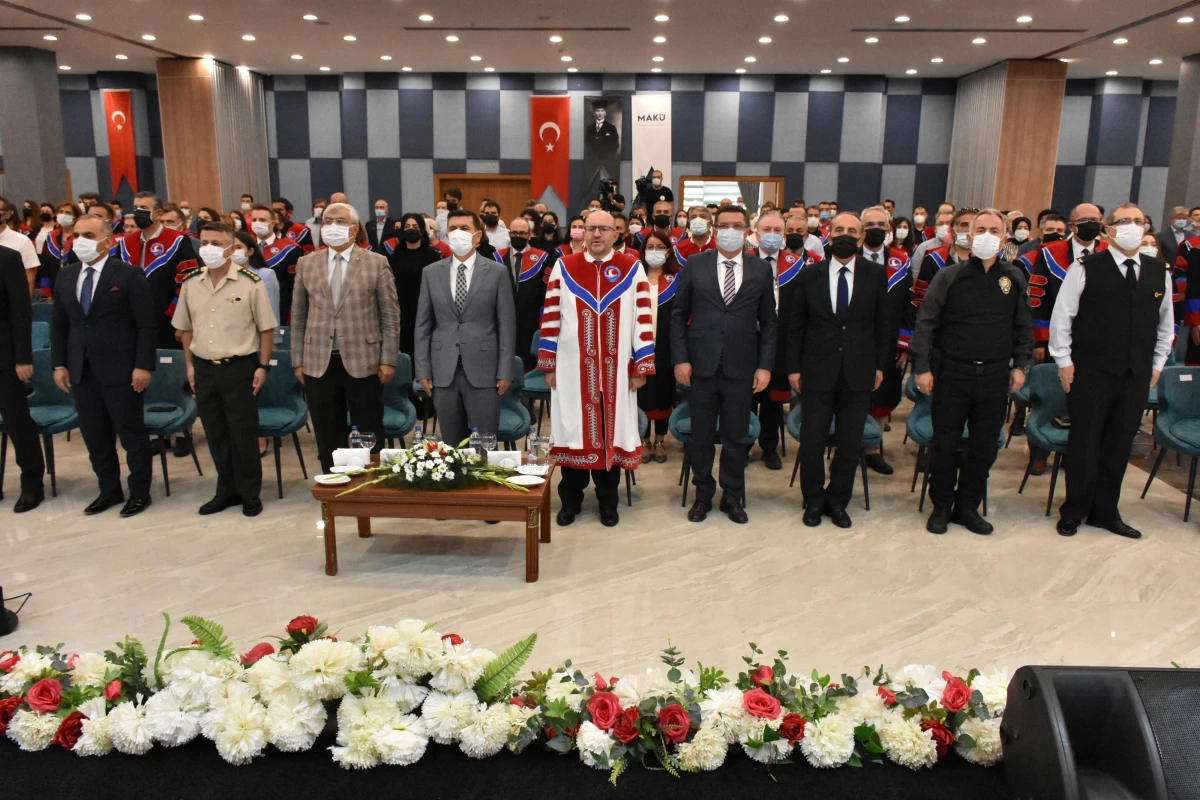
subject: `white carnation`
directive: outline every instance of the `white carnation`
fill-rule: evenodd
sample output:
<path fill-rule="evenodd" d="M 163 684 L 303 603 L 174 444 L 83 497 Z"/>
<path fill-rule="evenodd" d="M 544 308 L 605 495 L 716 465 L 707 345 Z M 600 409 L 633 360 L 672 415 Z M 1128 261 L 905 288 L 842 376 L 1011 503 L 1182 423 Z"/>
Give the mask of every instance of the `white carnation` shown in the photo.
<path fill-rule="evenodd" d="M 274 694 L 291 688 L 288 663 L 274 655 L 270 655 L 260 659 L 246 671 L 246 678 L 249 686 L 253 689 L 255 693 L 265 701 L 269 701 Z"/>
<path fill-rule="evenodd" d="M 468 690 L 463 692 L 451 695 L 435 691 L 428 695 L 422 704 L 422 715 L 429 730 L 429 735 L 440 744 L 453 744 L 464 727 L 472 722 L 479 703 L 474 691 Z"/>
<path fill-rule="evenodd" d="M 108 732 L 108 722 L 106 714 L 106 701 L 102 696 L 85 701 L 77 710 L 87 718 L 83 721 L 80 737 L 73 749 L 76 754 L 82 756 L 107 755 L 113 748 L 112 742 Z"/>
<path fill-rule="evenodd" d="M 580 727 L 576 737 L 576 745 L 579 750 L 581 761 L 591 767 L 605 769 L 611 767 L 611 760 L 612 750 L 617 743 L 616 739 L 610 734 L 600 729 L 589 721 L 584 721 Z M 604 763 L 600 764 L 599 758 L 604 758 Z"/>
<path fill-rule="evenodd" d="M 374 654 L 381 654 L 401 643 L 401 634 L 394 628 L 386 626 L 369 626 L 365 632 L 369 640 L 369 651 Z"/>
<path fill-rule="evenodd" d="M 723 765 L 728 751 L 728 743 L 724 734 L 714 726 L 702 726 L 691 742 L 678 743 L 676 747 L 676 754 L 680 761 L 691 768 L 707 771 L 712 771 Z"/>
<path fill-rule="evenodd" d="M 998 717 L 1003 715 L 1007 704 L 1007 691 L 1012 676 L 1006 668 L 998 668 L 987 674 L 978 674 L 971 685 L 971 689 L 980 691 L 984 702 L 991 714 Z"/>
<path fill-rule="evenodd" d="M 162 673 L 164 686 L 173 688 L 182 701 L 190 705 L 200 705 L 207 702 L 220 691 L 226 681 L 239 677 L 244 670 L 240 664 L 231 660 L 219 659 L 212 653 L 205 651 L 180 651 L 163 660 Z"/>
<path fill-rule="evenodd" d="M 838 711 L 845 715 L 857 725 L 862 724 L 872 725 L 878 730 L 884 721 L 887 709 L 882 698 L 872 685 L 869 690 L 863 688 L 855 695 L 851 697 L 841 696 L 836 698 Z"/>
<path fill-rule="evenodd" d="M 612 687 L 612 692 L 621 702 L 622 707 L 636 707 L 644 700 L 652 696 L 649 679 L 643 674 L 636 673 L 631 675 L 621 677 Z"/>
<path fill-rule="evenodd" d="M 801 751 L 811 766 L 823 768 L 837 767 L 846 763 L 853 753 L 855 743 L 854 722 L 842 713 L 833 713 L 817 720 L 808 722 L 806 726 L 804 738 L 800 742 Z"/>
<path fill-rule="evenodd" d="M 424 700 L 430 691 L 427 687 L 408 682 L 401 677 L 389 676 L 381 680 L 378 695 L 396 704 L 401 712 L 407 714 L 418 708 Z"/>
<path fill-rule="evenodd" d="M 356 729 L 347 731 L 339 730 L 337 739 L 339 744 L 330 748 L 334 761 L 346 769 L 368 769 L 378 765 L 380 761 L 380 755 L 375 745 L 373 732 L 365 729 Z"/>
<path fill-rule="evenodd" d="M 293 688 L 273 693 L 267 708 L 266 719 L 267 741 L 283 752 L 307 751 L 311 749 L 327 720 L 327 714 L 321 702 L 305 698 Z"/>
<path fill-rule="evenodd" d="M 85 653 L 76 657 L 74 666 L 71 673 L 73 685 L 85 687 L 103 687 L 107 684 L 106 677 L 109 670 L 118 670 L 117 665 L 108 662 L 102 654 L 94 653 Z"/>
<path fill-rule="evenodd" d="M 157 743 L 170 747 L 182 745 L 194 739 L 200 732 L 201 720 L 205 711 L 205 706 L 199 703 L 189 702 L 172 686 L 152 696 L 145 705 L 145 724 L 151 735 Z"/>
<path fill-rule="evenodd" d="M 305 644 L 289 661 L 289 670 L 292 684 L 304 695 L 317 700 L 328 700 L 343 697 L 346 691 L 344 679 L 349 673 L 358 669 L 361 663 L 361 652 L 357 646 L 348 642 L 336 642 L 330 639 L 321 639 Z"/>
<path fill-rule="evenodd" d="M 1002 761 L 1002 745 L 1000 739 L 1000 717 L 994 717 L 988 720 L 969 718 L 964 721 L 957 732 L 959 736 L 968 735 L 974 740 L 974 747 L 966 747 L 960 743 L 956 743 L 955 747 L 960 756 L 972 763 L 985 766 L 992 766 Z"/>
<path fill-rule="evenodd" d="M 389 765 L 406 766 L 414 763 L 422 757 L 427 749 L 428 739 L 425 725 L 420 717 L 408 714 L 401 714 L 396 716 L 380 731 L 374 735 L 374 745 L 382 762 Z"/>
<path fill-rule="evenodd" d="M 108 734 L 115 749 L 122 753 L 130 755 L 140 755 L 149 751 L 153 745 L 153 738 L 145 720 L 144 708 L 132 702 L 118 704 L 107 716 Z"/>
<path fill-rule="evenodd" d="M 43 714 L 22 708 L 13 715 L 8 727 L 7 736 L 23 750 L 30 752 L 44 750 L 50 745 L 61 724 L 61 720 L 55 714 Z"/>
<path fill-rule="evenodd" d="M 929 701 L 940 701 L 947 684 L 940 671 L 930 665 L 909 664 L 902 668 L 891 676 L 893 684 L 898 690 L 902 690 L 909 682 L 916 688 L 924 689 L 928 696 Z"/>
<path fill-rule="evenodd" d="M 352 730 L 357 729 L 375 733 L 383 729 L 398 713 L 394 704 L 381 697 L 370 695 L 359 697 L 347 694 L 339 705 L 337 716 L 339 730 L 344 729 Z"/>
<path fill-rule="evenodd" d="M 711 727 L 720 732 L 728 744 L 738 741 L 744 729 L 749 725 L 751 718 L 745 710 L 742 691 L 734 687 L 722 689 L 716 689 L 708 692 L 706 698 L 700 701 L 701 721 L 702 727 Z"/>
<path fill-rule="evenodd" d="M 267 744 L 267 709 L 254 698 L 252 689 L 242 684 L 229 684 L 226 694 L 215 696 L 202 720 L 202 730 L 205 736 L 214 742 L 220 755 L 229 763 L 239 765 L 249 763 L 253 758 L 262 754 Z"/>
<path fill-rule="evenodd" d="M 405 677 L 414 682 L 420 680 L 429 672 L 433 659 L 443 653 L 441 637 L 439 633 L 427 627 L 424 621 L 413 619 L 405 619 L 396 623 L 395 629 L 399 637 L 398 643 L 384 652 L 384 657 L 397 674 Z"/>
<path fill-rule="evenodd" d="M 669 677 L 669 669 L 663 666 L 648 668 L 645 673 L 650 686 L 651 692 L 655 695 L 680 697 L 686 688 L 699 689 L 699 676 L 694 670 L 680 670 L 681 677 L 679 682 L 672 682 Z"/>
<path fill-rule="evenodd" d="M 763 742 L 764 732 L 767 727 L 777 731 L 780 721 L 769 721 L 756 719 L 753 725 L 745 726 L 740 733 L 739 740 L 746 755 L 752 759 L 761 763 L 770 764 L 782 763 L 792 751 L 793 746 L 785 737 L 772 742 Z M 762 742 L 761 746 L 755 747 L 750 744 L 751 740 Z"/>
<path fill-rule="evenodd" d="M 500 703 L 491 706 L 476 715 L 470 724 L 466 725 L 460 732 L 460 749 L 468 756 L 474 758 L 483 758 L 495 755 L 506 745 L 513 720 L 508 704 Z"/>
<path fill-rule="evenodd" d="M 900 713 L 889 713 L 881 726 L 877 729 L 881 744 L 890 760 L 897 764 L 914 770 L 933 766 L 937 760 L 937 748 L 931 731 L 921 730 L 918 716 L 907 720 Z"/>
<path fill-rule="evenodd" d="M 453 644 L 443 639 L 444 653 L 434 659 L 430 665 L 430 685 L 433 689 L 450 694 L 462 692 L 472 687 L 480 677 L 487 665 L 495 658 L 495 654 L 490 651 L 482 649 L 473 650 L 468 642 L 457 645 Z"/>
<path fill-rule="evenodd" d="M 26 683 L 30 683 L 42 678 L 45 674 L 53 671 L 53 662 L 50 657 L 34 653 L 27 652 L 22 654 L 18 662 L 7 675 L 0 676 L 0 690 L 14 696 L 21 694 L 21 690 Z"/>
<path fill-rule="evenodd" d="M 558 700 L 566 700 L 569 706 L 577 710 L 581 708 L 584 700 L 579 691 L 579 687 L 567 672 L 560 671 L 553 674 L 546 685 L 546 696 L 547 702 L 554 702 Z"/>

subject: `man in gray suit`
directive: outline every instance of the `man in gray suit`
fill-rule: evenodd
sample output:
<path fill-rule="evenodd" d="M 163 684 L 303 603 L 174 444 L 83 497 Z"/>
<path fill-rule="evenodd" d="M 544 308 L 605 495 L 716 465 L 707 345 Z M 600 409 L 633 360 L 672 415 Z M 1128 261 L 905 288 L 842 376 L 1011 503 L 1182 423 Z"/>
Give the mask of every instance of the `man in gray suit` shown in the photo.
<path fill-rule="evenodd" d="M 513 380 L 515 349 L 515 308 L 511 282 L 504 265 L 476 252 L 482 237 L 482 223 L 474 212 L 458 209 L 447 214 L 447 239 L 453 255 L 425 268 L 422 275 L 415 328 L 414 373 L 425 391 L 431 395 L 440 422 L 443 441 L 455 447 L 466 438 L 473 426 L 483 433 L 498 432 L 501 399 Z"/>

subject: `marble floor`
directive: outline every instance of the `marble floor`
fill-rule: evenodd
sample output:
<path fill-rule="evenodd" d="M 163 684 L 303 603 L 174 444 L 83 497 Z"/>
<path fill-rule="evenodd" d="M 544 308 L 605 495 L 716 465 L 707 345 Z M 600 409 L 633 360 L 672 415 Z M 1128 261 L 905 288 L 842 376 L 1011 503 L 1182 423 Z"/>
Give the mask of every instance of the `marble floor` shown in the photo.
<path fill-rule="evenodd" d="M 340 575 L 325 576 L 316 507 L 290 447 L 284 451 L 285 498 L 277 501 L 270 457 L 264 461 L 264 514 L 251 521 L 235 510 L 202 519 L 195 511 L 214 491 L 211 465 L 202 451 L 203 479 L 188 459 L 169 458 L 173 496 L 166 498 L 156 476 L 153 507 L 137 518 L 121 520 L 115 509 L 93 518 L 81 515 L 96 489 L 80 437 L 56 437 L 59 495 L 25 516 L 11 515 L 17 478 L 10 458 L 0 519 L 0 583 L 9 594 L 33 590 L 18 632 L 0 641 L 0 646 L 64 642 L 75 651 L 108 647 L 128 631 L 152 646 L 161 633 L 160 611 L 208 616 L 222 622 L 242 652 L 301 612 L 319 616 L 342 638 L 359 634 L 366 625 L 417 616 L 497 652 L 531 630 L 541 635 L 531 666 L 542 669 L 569 658 L 585 669 L 612 674 L 658 663 L 658 651 L 671 643 L 689 658 L 737 672 L 748 641 L 791 652 L 793 668 L 838 671 L 915 661 L 952 669 L 1029 664 L 1200 665 L 1200 531 L 1182 519 L 1184 501 L 1172 457 L 1146 500 L 1138 500 L 1146 472 L 1130 467 L 1122 514 L 1146 536 L 1134 542 L 1088 527 L 1072 540 L 1057 536 L 1045 513 L 1049 476 L 1032 478 L 1023 496 L 1016 493 L 1027 456 L 1023 437 L 1001 452 L 990 483 L 992 537 L 979 537 L 953 525 L 946 537 L 927 534 L 910 483 L 916 447 L 902 444 L 904 409 L 899 410 L 887 435 L 888 456 L 898 471 L 891 478 L 871 474 L 871 511 L 864 511 L 860 493 L 852 505 L 853 529 L 802 527 L 799 489 L 787 488 L 795 442 L 788 442 L 787 470 L 771 473 L 754 456 L 747 475 L 750 525 L 737 526 L 715 513 L 704 525 L 689 524 L 680 505 L 680 449 L 673 446 L 668 464 L 647 464 L 615 530 L 600 526 L 591 496 L 582 517 L 541 549 L 541 581 L 523 581 L 523 530 L 516 524 L 377 521 L 373 539 L 340 536 Z M 310 466 L 316 459 L 311 435 L 302 439 Z"/>

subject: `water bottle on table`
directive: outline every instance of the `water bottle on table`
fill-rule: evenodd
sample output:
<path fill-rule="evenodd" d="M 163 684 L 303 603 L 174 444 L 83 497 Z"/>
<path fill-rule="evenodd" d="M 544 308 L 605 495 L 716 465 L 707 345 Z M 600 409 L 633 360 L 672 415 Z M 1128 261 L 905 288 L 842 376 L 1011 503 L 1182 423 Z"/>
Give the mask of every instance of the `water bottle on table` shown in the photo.
<path fill-rule="evenodd" d="M 468 442 L 468 446 L 482 459 L 486 459 L 482 444 L 482 440 L 477 427 L 473 427 Z"/>
<path fill-rule="evenodd" d="M 353 426 L 349 436 L 348 447 L 352 449 L 359 449 L 363 447 L 363 442 L 361 433 L 358 430 L 357 426 Z"/>
<path fill-rule="evenodd" d="M 418 424 L 414 428 L 412 435 L 412 446 L 416 447 L 424 443 L 424 438 L 422 426 Z"/>

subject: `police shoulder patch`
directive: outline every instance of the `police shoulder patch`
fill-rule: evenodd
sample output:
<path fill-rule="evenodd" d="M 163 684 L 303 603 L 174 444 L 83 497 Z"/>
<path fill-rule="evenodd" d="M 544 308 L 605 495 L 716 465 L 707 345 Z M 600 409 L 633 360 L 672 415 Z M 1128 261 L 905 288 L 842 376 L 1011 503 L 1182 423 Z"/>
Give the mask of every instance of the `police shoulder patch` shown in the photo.
<path fill-rule="evenodd" d="M 261 282 L 261 277 L 254 272 L 246 268 L 239 268 L 239 273 L 247 277 L 255 282 Z"/>

